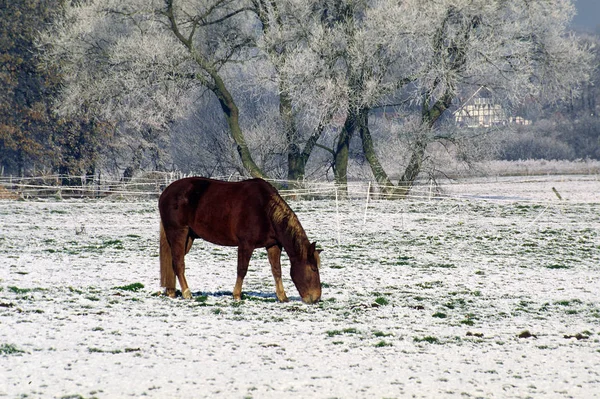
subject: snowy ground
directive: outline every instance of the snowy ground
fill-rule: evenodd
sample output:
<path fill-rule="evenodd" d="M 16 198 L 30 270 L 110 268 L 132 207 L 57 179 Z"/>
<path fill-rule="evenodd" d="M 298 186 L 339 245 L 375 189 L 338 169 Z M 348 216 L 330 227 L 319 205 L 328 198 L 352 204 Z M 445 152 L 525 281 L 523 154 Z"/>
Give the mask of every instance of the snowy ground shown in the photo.
<path fill-rule="evenodd" d="M 277 304 L 265 250 L 255 252 L 245 284 L 245 300 L 235 303 L 230 296 L 235 279 L 235 250 L 197 242 L 187 258 L 188 280 L 195 297 L 189 301 L 158 296 L 157 201 L 0 201 L 0 397 L 112 398 L 131 397 L 176 398 L 334 398 L 442 397 L 523 398 L 588 398 L 600 396 L 600 182 L 593 177 L 529 178 L 451 184 L 445 187 L 448 198 L 440 200 L 377 201 L 353 200 L 338 203 L 328 200 L 291 202 L 308 234 L 322 246 L 323 302 L 313 306 L 302 304 L 289 277 L 284 282 L 291 303 Z"/>

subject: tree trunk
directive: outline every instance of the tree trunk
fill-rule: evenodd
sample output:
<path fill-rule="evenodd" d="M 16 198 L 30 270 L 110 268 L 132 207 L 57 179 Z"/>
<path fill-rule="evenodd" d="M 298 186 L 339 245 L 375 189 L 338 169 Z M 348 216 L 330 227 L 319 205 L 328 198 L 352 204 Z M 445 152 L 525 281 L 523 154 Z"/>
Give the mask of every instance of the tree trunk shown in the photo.
<path fill-rule="evenodd" d="M 173 10 L 173 0 L 166 0 L 166 9 L 163 13 L 169 20 L 172 31 L 179 41 L 186 47 L 197 64 L 211 79 L 199 78 L 201 82 L 213 92 L 216 96 L 224 113 L 233 139 L 236 144 L 238 153 L 241 159 L 243 168 L 253 177 L 265 178 L 264 174 L 254 161 L 248 147 L 239 123 L 239 110 L 231 94 L 228 90 L 214 65 L 207 61 L 202 54 L 199 53 L 193 43 L 193 35 L 185 37 L 179 29 Z M 195 31 L 196 25 L 193 25 L 193 31 Z"/>
<path fill-rule="evenodd" d="M 215 84 L 210 88 L 218 99 L 225 116 L 233 139 L 236 144 L 238 153 L 242 162 L 242 166 L 252 177 L 265 179 L 266 177 L 260 168 L 256 164 L 253 159 L 244 137 L 243 133 L 239 124 L 239 110 L 232 96 L 225 86 L 220 76 L 215 73 L 211 75 Z"/>
<path fill-rule="evenodd" d="M 347 174 L 349 155 L 349 148 L 351 139 L 356 127 L 357 116 L 354 112 L 350 112 L 347 117 L 343 127 L 339 135 L 334 152 L 334 174 L 335 182 L 342 197 L 347 197 Z"/>
<path fill-rule="evenodd" d="M 286 178 L 291 182 L 295 182 L 303 178 L 305 170 L 305 163 L 302 158 L 300 148 L 297 142 L 298 133 L 295 123 L 293 109 L 291 99 L 284 89 L 280 88 L 280 104 L 279 109 L 287 144 L 288 173 Z"/>
<path fill-rule="evenodd" d="M 412 188 L 417 177 L 421 170 L 422 165 L 426 149 L 429 141 L 425 135 L 431 131 L 434 125 L 444 112 L 451 106 L 452 98 L 449 89 L 440 99 L 435 102 L 433 106 L 430 106 L 430 95 L 426 96 L 423 102 L 421 120 L 424 131 L 419 133 L 418 137 L 413 146 L 411 157 L 403 175 L 398 183 L 399 194 L 406 196 Z"/>
<path fill-rule="evenodd" d="M 373 174 L 382 193 L 389 194 L 393 194 L 396 190 L 396 189 L 381 165 L 376 154 L 368 123 L 368 119 L 369 109 L 364 108 L 359 111 L 359 118 L 358 125 L 364 154 L 371 168 Z"/>
<path fill-rule="evenodd" d="M 419 137 L 413 147 L 411 157 L 407 166 L 401 178 L 398 183 L 398 194 L 403 197 L 407 196 L 411 189 L 417 177 L 421 170 L 425 152 L 427 145 L 427 141 L 423 137 Z"/>
<path fill-rule="evenodd" d="M 322 133 L 322 128 L 319 128 L 314 134 L 310 136 L 308 140 L 305 144 L 304 148 L 301 152 L 299 145 L 293 144 L 288 151 L 288 179 L 292 182 L 301 182 L 304 178 L 308 160 L 318 140 Z"/>
<path fill-rule="evenodd" d="M 288 173 L 287 177 L 291 184 L 298 185 L 304 178 L 308 160 L 314 148 L 324 129 L 324 125 L 320 124 L 315 132 L 310 136 L 302 149 L 298 141 L 298 133 L 293 113 L 291 100 L 287 94 L 282 89 L 280 97 L 280 113 L 283 121 L 288 148 Z"/>

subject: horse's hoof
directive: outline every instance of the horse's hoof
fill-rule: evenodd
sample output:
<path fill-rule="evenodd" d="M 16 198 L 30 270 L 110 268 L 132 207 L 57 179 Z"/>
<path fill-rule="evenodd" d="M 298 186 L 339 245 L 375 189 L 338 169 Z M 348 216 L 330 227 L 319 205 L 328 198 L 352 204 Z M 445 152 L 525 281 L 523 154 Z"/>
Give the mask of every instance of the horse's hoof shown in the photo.
<path fill-rule="evenodd" d="M 183 298 L 186 299 L 191 299 L 192 297 L 191 291 L 188 289 L 186 289 L 182 294 Z"/>
<path fill-rule="evenodd" d="M 176 296 L 176 290 L 174 289 L 168 289 L 167 287 L 164 294 L 170 298 L 175 298 Z"/>

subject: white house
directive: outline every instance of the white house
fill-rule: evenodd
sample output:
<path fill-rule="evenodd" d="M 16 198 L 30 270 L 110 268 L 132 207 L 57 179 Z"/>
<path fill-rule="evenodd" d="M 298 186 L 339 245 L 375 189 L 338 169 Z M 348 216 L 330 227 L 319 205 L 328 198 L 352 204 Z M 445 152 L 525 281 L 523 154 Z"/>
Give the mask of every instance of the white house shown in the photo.
<path fill-rule="evenodd" d="M 463 126 L 473 128 L 483 127 L 486 128 L 494 126 L 501 126 L 511 124 L 529 125 L 532 122 L 521 117 L 509 117 L 500 104 L 494 104 L 492 97 L 474 97 L 482 89 L 480 89 L 462 106 L 454 112 L 455 121 L 458 126 Z"/>

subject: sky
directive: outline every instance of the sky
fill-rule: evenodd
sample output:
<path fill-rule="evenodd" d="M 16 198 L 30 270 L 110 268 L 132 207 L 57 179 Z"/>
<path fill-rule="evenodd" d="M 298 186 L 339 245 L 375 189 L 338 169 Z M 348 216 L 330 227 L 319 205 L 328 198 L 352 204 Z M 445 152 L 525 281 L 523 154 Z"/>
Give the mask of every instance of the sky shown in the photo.
<path fill-rule="evenodd" d="M 577 30 L 582 29 L 582 30 L 595 31 L 600 25 L 600 0 L 573 0 L 577 9 L 577 14 L 572 22 L 572 27 Z"/>

